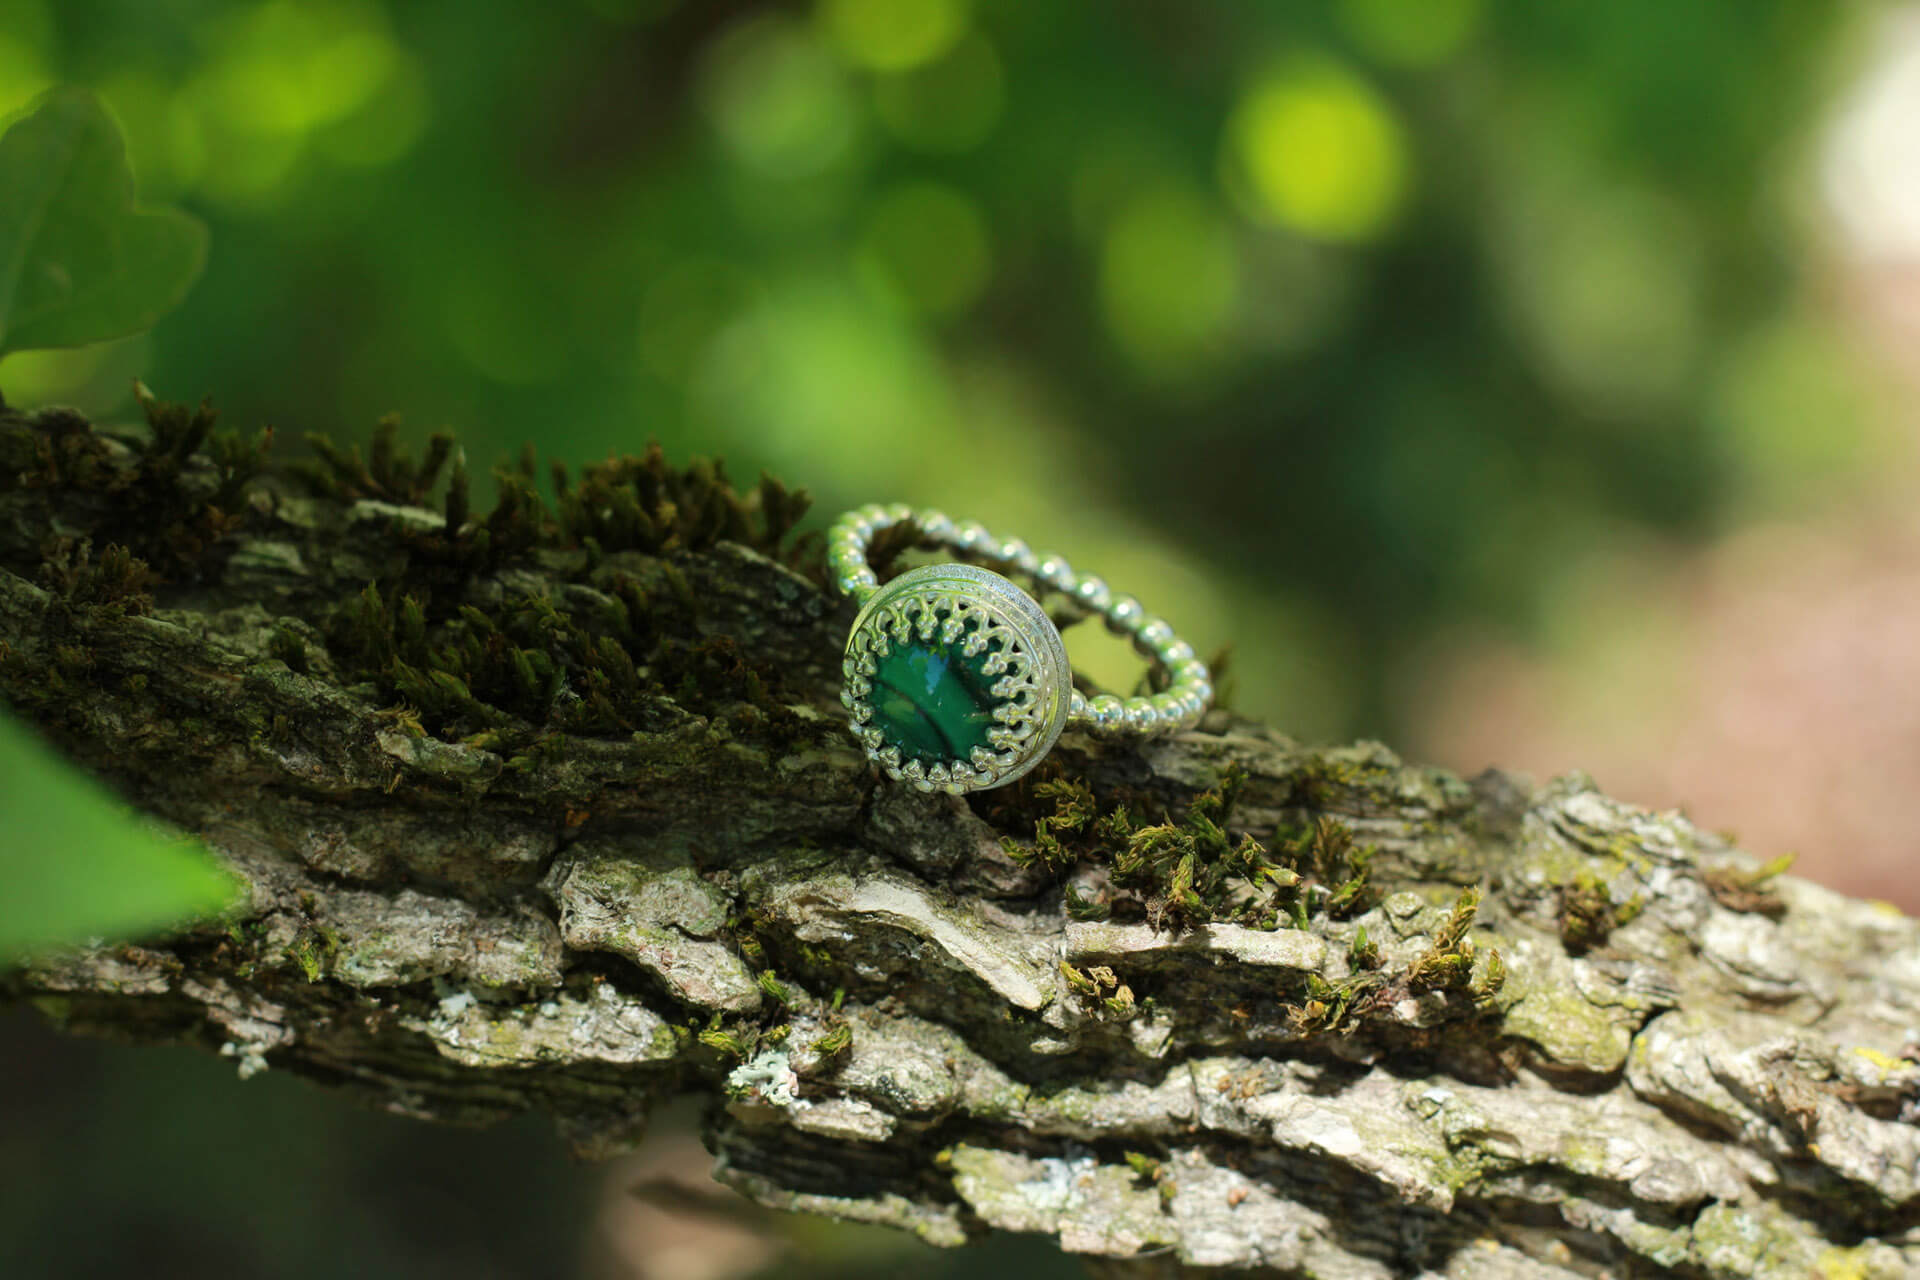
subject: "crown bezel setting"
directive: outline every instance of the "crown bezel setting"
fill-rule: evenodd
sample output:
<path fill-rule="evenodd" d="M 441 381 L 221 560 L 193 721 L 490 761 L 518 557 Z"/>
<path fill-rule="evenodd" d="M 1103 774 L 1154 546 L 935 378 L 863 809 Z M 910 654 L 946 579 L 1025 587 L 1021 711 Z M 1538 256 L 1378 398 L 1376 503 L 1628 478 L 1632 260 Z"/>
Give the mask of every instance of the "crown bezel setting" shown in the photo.
<path fill-rule="evenodd" d="M 1059 632 L 1038 603 L 1006 577 L 976 565 L 943 562 L 906 571 L 874 592 L 861 609 L 851 629 L 844 654 L 842 699 L 853 732 L 869 756 L 889 777 L 923 790 L 956 794 L 1004 785 L 1027 773 L 1052 748 L 1068 721 L 1072 696 L 1071 668 Z M 899 644 L 936 645 L 965 659 L 980 659 L 979 672 L 994 679 L 990 693 L 996 699 L 986 745 L 973 747 L 967 757 L 928 761 L 907 757 L 875 723 L 872 680 L 882 660 Z"/>

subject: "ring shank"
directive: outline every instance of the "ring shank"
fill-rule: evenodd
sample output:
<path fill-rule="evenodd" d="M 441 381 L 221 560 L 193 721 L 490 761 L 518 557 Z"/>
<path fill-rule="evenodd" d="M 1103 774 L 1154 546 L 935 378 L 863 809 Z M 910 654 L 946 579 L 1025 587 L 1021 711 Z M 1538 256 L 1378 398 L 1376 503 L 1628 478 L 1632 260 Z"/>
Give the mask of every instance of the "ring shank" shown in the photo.
<path fill-rule="evenodd" d="M 1032 580 L 1043 588 L 1066 596 L 1103 617 L 1110 631 L 1130 639 L 1134 648 L 1168 678 L 1168 687 L 1160 693 L 1124 698 L 1104 694 L 1088 700 L 1077 690 L 1072 693 L 1069 722 L 1100 731 L 1148 736 L 1195 727 L 1213 702 L 1210 670 L 1164 620 L 1148 614 L 1133 596 L 1115 594 L 1096 576 L 1076 572 L 1061 556 L 1036 554 L 1021 539 L 998 540 L 976 522 L 956 522 L 940 511 L 874 503 L 844 514 L 829 530 L 827 548 L 829 570 L 836 588 L 863 606 L 880 586 L 867 555 L 876 534 L 911 521 L 924 537 Z"/>

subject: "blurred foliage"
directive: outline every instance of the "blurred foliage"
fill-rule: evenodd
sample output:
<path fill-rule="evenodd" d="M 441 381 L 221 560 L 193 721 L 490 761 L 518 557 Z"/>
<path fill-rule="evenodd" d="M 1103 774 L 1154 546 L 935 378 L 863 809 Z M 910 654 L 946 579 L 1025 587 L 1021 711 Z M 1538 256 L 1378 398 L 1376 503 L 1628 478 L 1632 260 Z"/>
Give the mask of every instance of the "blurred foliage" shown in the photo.
<path fill-rule="evenodd" d="M 351 438 L 398 409 L 416 448 L 450 426 L 479 460 L 527 441 L 572 464 L 659 438 L 673 457 L 724 451 L 738 476 L 763 466 L 814 491 L 822 514 L 874 499 L 932 504 L 1062 552 L 1139 595 L 1208 651 L 1234 640 L 1237 705 L 1307 737 L 1401 733 L 1400 707 L 1433 638 L 1467 626 L 1549 646 L 1633 609 L 1602 590 L 1609 565 L 1835 499 L 1875 456 L 1870 413 L 1809 277 L 1803 171 L 1848 38 L 1835 0 L 1285 0 L 1235 7 L 1148 0 L 822 0 L 804 4 L 615 0 L 484 6 L 441 0 L 10 0 L 0 8 L 0 113 L 58 82 L 91 85 L 124 122 L 144 197 L 187 205 L 214 228 L 206 280 L 160 331 L 125 343 L 8 357 L 0 381 L 7 398 L 124 414 L 133 374 L 176 399 L 215 395 L 230 422 Z M 1108 685 L 1138 673 L 1120 645 L 1074 636 L 1074 657 Z"/>
<path fill-rule="evenodd" d="M 0 966 L 53 944 L 77 944 L 95 936 L 118 937 L 137 935 L 191 916 L 218 912 L 234 898 L 236 886 L 219 864 L 199 845 L 157 833 L 116 802 L 96 782 L 59 759 L 12 717 L 0 712 L 0 814 L 5 814 L 5 838 L 0 841 L 0 879 L 7 888 L 0 895 Z"/>
<path fill-rule="evenodd" d="M 70 88 L 49 93 L 0 137 L 0 354 L 37 347 L 75 347 L 141 332 L 178 303 L 203 267 L 206 245 L 205 227 L 179 211 L 146 212 L 134 210 L 132 183 L 119 130 L 90 92 Z"/>
<path fill-rule="evenodd" d="M 1394 680 L 1433 633 L 1465 619 L 1530 637 L 1553 625 L 1553 582 L 1615 534 L 1682 540 L 1823 496 L 1859 466 L 1866 445 L 1844 360 L 1805 295 L 1795 171 L 1832 75 L 1839 5 L 1772 0 L 1729 6 L 1647 0 L 1337 0 L 1205 9 L 1159 0 L 1022 5 L 1006 0 L 826 0 L 805 6 L 586 0 L 475 10 L 454 0 L 13 0 L 0 20 L 0 110 L 59 79 L 94 85 L 125 121 L 146 192 L 202 211 L 216 228 L 207 283 L 150 343 L 12 362 L 6 394 L 116 408 L 134 370 L 171 396 L 216 395 L 231 421 L 346 434 L 397 408 L 420 436 L 450 425 L 483 457 L 535 444 L 572 462 L 659 437 L 673 454 L 724 450 L 742 475 L 761 464 L 815 489 L 826 511 L 872 499 L 934 503 L 1072 554 L 1191 629 L 1207 651 L 1237 637 L 1240 704 L 1310 736 L 1396 732 Z M 1129 683 L 1124 652 L 1078 652 L 1107 683 Z"/>

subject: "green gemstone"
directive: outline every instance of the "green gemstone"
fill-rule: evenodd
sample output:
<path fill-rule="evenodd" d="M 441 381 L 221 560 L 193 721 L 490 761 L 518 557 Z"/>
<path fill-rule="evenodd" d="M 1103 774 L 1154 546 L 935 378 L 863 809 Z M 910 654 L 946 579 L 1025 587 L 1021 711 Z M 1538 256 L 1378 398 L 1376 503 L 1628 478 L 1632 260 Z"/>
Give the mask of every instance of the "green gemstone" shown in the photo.
<path fill-rule="evenodd" d="M 934 641 L 895 642 L 887 656 L 877 658 L 868 701 L 873 713 L 869 723 L 883 734 L 888 744 L 898 748 L 903 759 L 932 764 L 968 759 L 974 747 L 989 747 L 988 733 L 997 723 L 992 712 L 1004 700 L 989 692 L 996 679 L 983 671 L 991 649 L 970 657 L 962 653 L 958 642 L 950 646 Z"/>

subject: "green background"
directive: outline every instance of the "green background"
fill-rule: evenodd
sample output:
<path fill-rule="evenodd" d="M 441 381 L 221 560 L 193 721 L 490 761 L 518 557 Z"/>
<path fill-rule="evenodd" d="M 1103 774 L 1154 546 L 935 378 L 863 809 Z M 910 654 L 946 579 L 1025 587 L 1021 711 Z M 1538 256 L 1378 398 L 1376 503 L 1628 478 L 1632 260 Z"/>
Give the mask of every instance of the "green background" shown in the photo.
<path fill-rule="evenodd" d="M 1861 38 L 1835 4 L 1765 0 L 1355 0 L 1203 6 L 1172 0 L 826 0 L 814 5 L 568 0 L 516 5 L 458 0 L 10 0 L 0 11 L 0 113 L 58 82 L 93 86 L 122 121 L 145 199 L 180 204 L 211 224 L 209 267 L 185 305 L 149 336 L 0 363 L 0 393 L 123 417 L 136 373 L 168 398 L 214 396 L 230 425 L 354 437 L 394 410 L 415 438 L 451 426 L 481 467 L 526 442 L 572 462 L 660 439 L 674 456 L 717 451 L 743 479 L 763 467 L 813 490 L 823 514 L 871 500 L 932 504 L 1063 553 L 1145 599 L 1210 653 L 1232 642 L 1235 705 L 1310 738 L 1402 735 L 1431 637 L 1460 628 L 1551 646 L 1583 566 L 1619 547 L 1692 544 L 1838 500 L 1875 455 L 1858 382 L 1807 270 L 1814 131 Z M 579 1251 L 593 1174 L 569 1169 L 539 1131 L 476 1139 L 354 1114 L 275 1079 L 232 1083 L 228 1063 L 62 1044 L 12 1018 L 0 1143 L 26 1185 L 0 1202 L 0 1271 L 12 1275 L 164 1274 L 218 1256 L 246 1275 L 542 1275 Z M 1117 684 L 1131 678 L 1123 651 L 1075 637 L 1076 659 Z"/>

